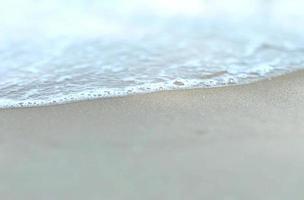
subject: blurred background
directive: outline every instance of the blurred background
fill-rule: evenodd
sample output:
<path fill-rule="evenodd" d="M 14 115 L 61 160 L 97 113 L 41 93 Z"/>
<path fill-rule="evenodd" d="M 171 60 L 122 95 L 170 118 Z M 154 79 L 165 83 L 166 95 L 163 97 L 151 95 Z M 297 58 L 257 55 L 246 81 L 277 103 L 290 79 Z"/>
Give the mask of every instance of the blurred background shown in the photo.
<path fill-rule="evenodd" d="M 258 21 L 261 23 L 265 23 L 270 20 L 288 28 L 299 28 L 304 18 L 303 9 L 304 4 L 302 0 L 197 0 L 96 0 L 68 0 L 64 1 L 58 0 L 1 0 L 0 15 L 0 28 L 2 35 L 7 31 L 14 30 L 19 34 L 26 35 L 28 32 L 50 36 L 62 35 L 101 34 L 121 34 L 122 31 L 133 31 L 129 29 L 136 27 L 129 24 L 141 23 L 141 28 L 151 26 L 155 23 L 159 23 L 169 18 L 189 18 L 214 19 L 223 19 L 236 22 L 247 20 L 249 24 Z"/>

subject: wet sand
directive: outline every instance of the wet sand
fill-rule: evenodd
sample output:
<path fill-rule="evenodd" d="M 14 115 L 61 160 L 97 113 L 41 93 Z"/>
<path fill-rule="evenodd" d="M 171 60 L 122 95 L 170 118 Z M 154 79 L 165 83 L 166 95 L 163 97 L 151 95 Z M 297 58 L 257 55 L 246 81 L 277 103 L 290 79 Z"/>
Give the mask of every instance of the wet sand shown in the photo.
<path fill-rule="evenodd" d="M 44 107 L 0 110 L 0 199 L 11 200 L 19 199 L 42 200 L 81 199 L 98 200 L 102 199 L 111 200 L 121 199 L 140 200 L 170 199 L 174 200 L 195 199 L 236 199 L 257 200 L 304 199 L 304 72 L 300 71 L 287 75 L 246 85 L 220 88 L 164 92 L 118 98 L 113 98 Z"/>

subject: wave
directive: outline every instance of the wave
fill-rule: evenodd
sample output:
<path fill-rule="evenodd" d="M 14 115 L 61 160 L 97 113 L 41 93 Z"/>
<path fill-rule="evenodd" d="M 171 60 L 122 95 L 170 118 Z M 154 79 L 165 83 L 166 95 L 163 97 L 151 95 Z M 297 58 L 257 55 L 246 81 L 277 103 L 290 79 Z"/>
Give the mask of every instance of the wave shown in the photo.
<path fill-rule="evenodd" d="M 13 1 L 0 3 L 7 4 L 0 17 L 0 107 L 16 107 L 54 104 L 95 98 L 121 96 L 133 94 L 176 89 L 214 87 L 246 83 L 304 68 L 304 37 L 302 25 L 303 14 L 297 10 L 301 2 L 286 5 L 283 1 L 243 1 L 237 0 L 215 1 L 192 0 L 184 1 L 131 1 L 132 3 L 121 0 L 103 2 L 79 0 L 74 2 L 25 0 L 23 7 L 19 5 L 17 11 Z"/>

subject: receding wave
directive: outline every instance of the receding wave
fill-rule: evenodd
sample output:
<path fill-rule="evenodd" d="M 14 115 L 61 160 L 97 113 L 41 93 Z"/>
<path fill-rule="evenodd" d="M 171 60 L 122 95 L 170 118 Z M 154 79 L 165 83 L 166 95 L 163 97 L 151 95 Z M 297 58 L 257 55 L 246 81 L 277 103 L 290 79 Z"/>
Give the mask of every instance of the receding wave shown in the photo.
<path fill-rule="evenodd" d="M 21 4 L 13 1 L 0 3 L 4 6 L 0 10 L 0 97 L 0 107 L 15 107 L 53 104 L 94 98 L 120 96 L 164 90 L 202 87 L 214 87 L 246 83 L 304 68 L 304 34 L 302 26 L 304 15 L 297 7 L 304 4 L 299 1 L 287 4 L 280 0 L 275 1 L 247 0 L 206 1 L 202 0 L 172 1 L 125 1 L 121 0 L 101 2 L 80 0 L 75 2 L 26 0 Z"/>

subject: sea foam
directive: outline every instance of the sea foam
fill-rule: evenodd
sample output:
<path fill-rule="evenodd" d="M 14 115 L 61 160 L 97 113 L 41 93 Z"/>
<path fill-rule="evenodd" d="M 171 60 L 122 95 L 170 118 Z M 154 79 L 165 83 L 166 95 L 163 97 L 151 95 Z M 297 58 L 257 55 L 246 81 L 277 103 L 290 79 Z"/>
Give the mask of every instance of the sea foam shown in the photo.
<path fill-rule="evenodd" d="M 299 1 L 288 2 L 280 0 L 275 1 L 247 0 L 206 1 L 202 0 L 126 1 L 122 0 L 108 1 L 65 1 L 47 0 L 43 1 L 25 0 L 21 2 L 14 0 L 7 2 L 0 0 L 0 37 L 0 107 L 12 107 L 44 105 L 104 97 L 111 97 L 165 90 L 193 88 L 215 87 L 246 83 L 304 68 L 304 32 L 302 27 L 304 16 L 298 8 L 304 5 Z"/>

